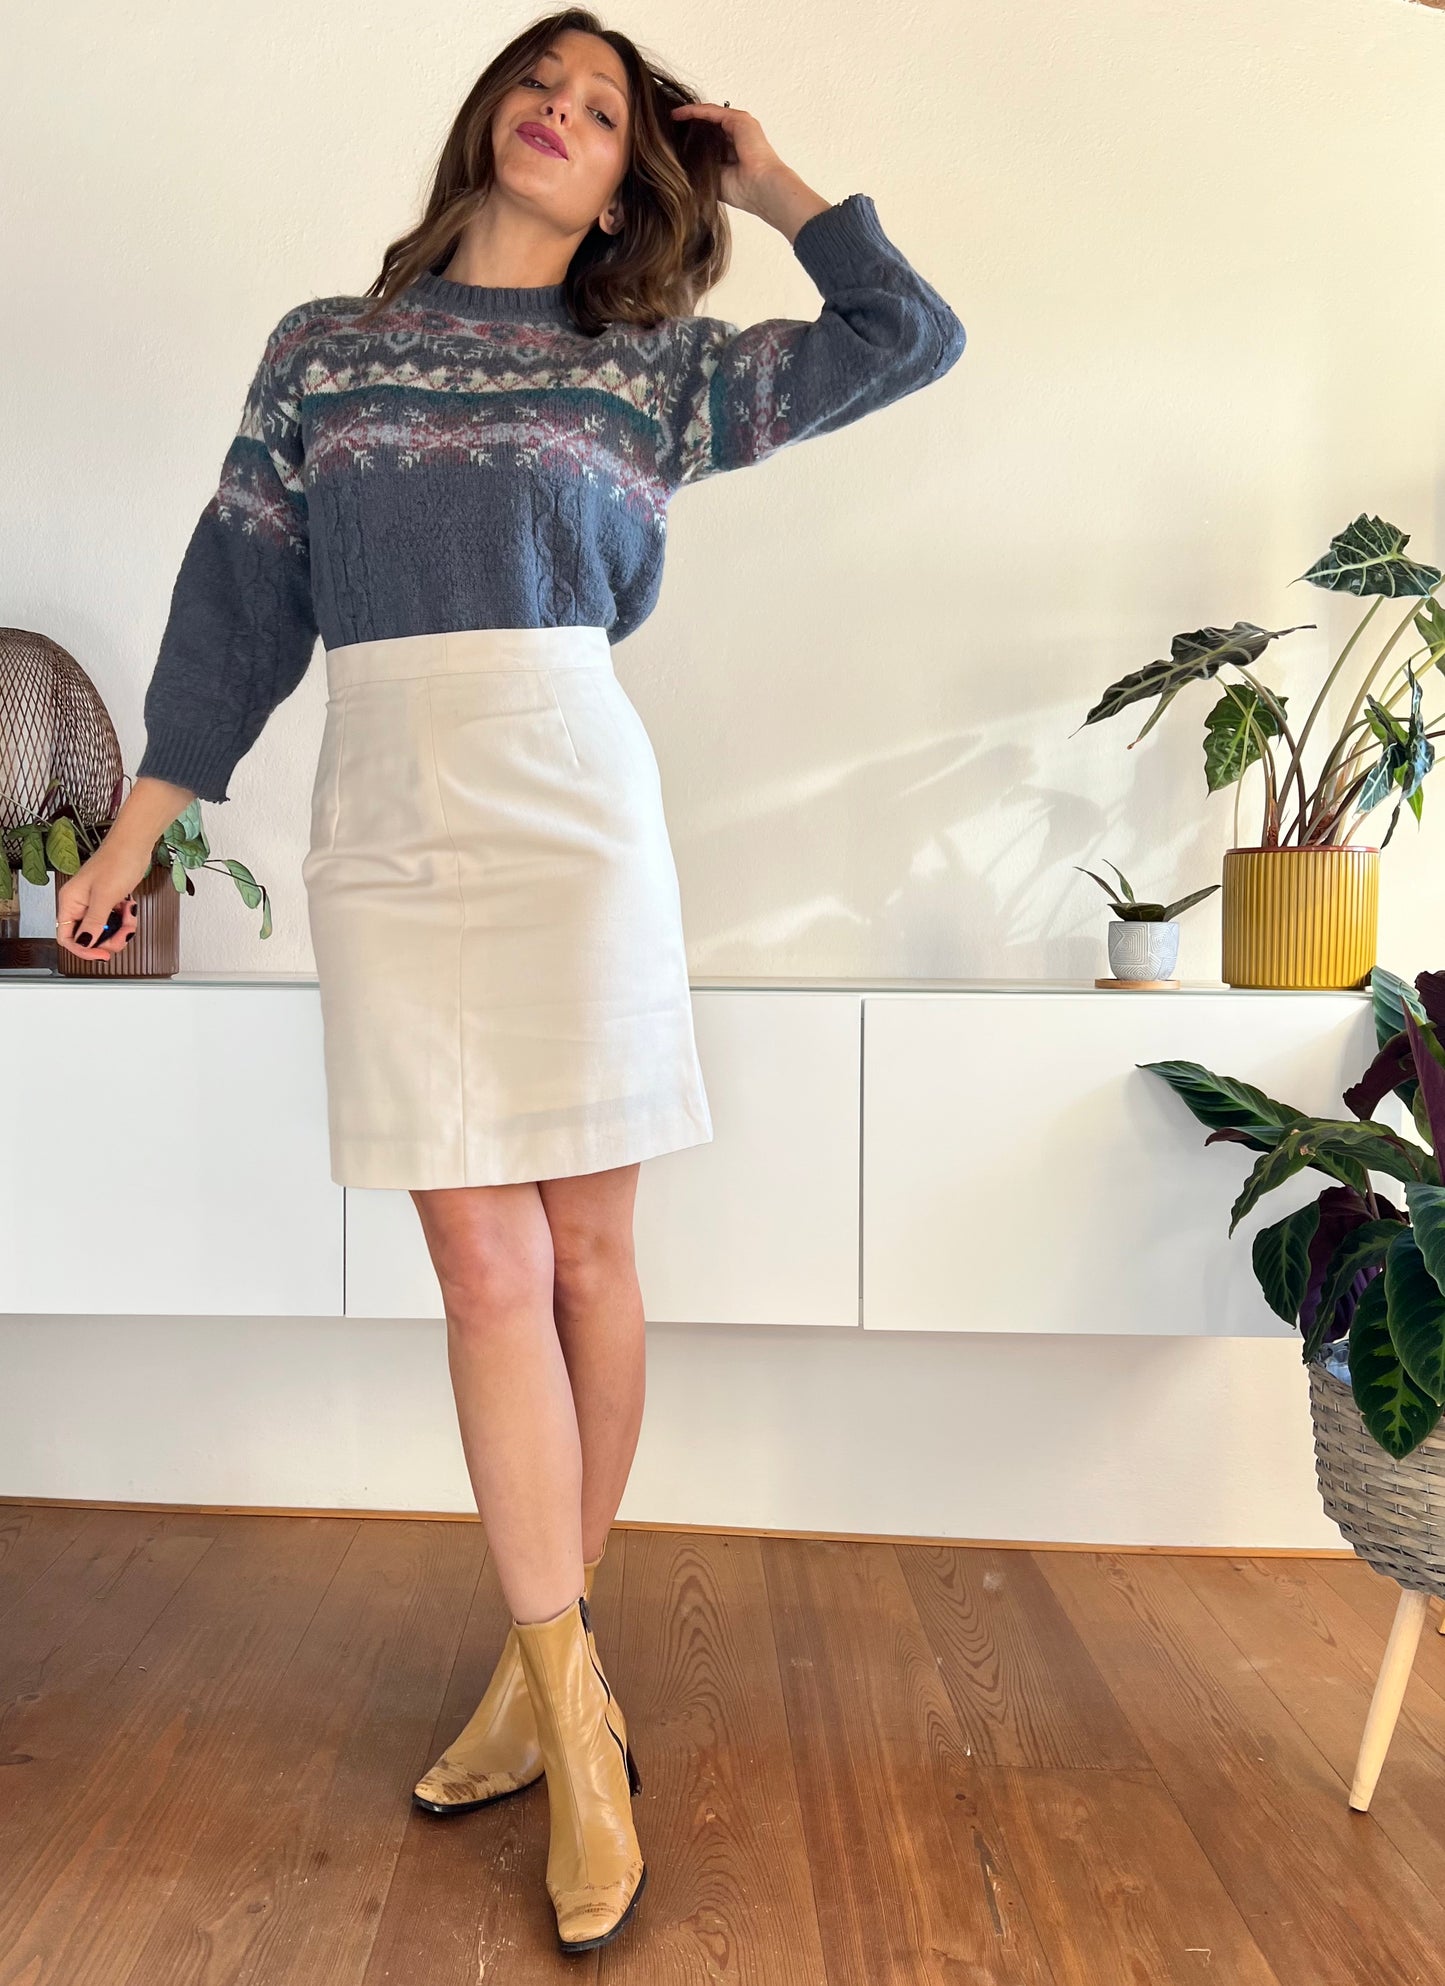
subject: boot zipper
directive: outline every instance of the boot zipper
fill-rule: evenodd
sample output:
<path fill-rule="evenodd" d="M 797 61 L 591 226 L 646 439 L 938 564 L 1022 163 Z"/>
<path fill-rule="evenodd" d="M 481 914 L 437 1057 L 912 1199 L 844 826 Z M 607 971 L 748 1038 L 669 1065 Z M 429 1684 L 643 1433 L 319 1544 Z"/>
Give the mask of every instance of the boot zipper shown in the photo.
<path fill-rule="evenodd" d="M 608 1704 L 614 1701 L 607 1678 L 598 1665 L 592 1649 L 590 1615 L 585 1596 L 579 1596 L 578 1604 L 587 1638 L 588 1654 L 595 1673 L 603 1683 Z M 604 1713 L 604 1722 L 622 1754 L 625 1769 L 631 1786 L 633 1775 L 628 1762 L 627 1749 Z"/>

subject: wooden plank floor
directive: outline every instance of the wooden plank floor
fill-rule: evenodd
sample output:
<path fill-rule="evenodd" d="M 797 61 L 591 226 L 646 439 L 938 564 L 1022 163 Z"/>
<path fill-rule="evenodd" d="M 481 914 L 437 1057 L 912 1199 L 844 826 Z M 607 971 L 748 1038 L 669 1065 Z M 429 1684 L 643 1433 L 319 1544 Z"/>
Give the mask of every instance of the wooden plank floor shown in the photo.
<path fill-rule="evenodd" d="M 558 1952 L 545 1884 L 546 1787 L 450 1821 L 412 1810 L 410 1785 L 471 1713 L 508 1623 L 479 1525 L 418 1520 L 285 1517 L 0 1505 L 0 1986 L 523 1986 L 560 1977 L 647 1986 L 1417 1986 L 1445 1978 L 1445 1648 L 1432 1613 L 1371 1813 L 1351 1812 L 1346 1788 L 1398 1589 L 1356 1561 L 970 1548 L 615 1530 L 594 1589 L 599 1648 L 625 1707 L 645 1789 L 633 1809 L 650 1879 L 634 1920 L 610 1947 L 569 1958 Z"/>

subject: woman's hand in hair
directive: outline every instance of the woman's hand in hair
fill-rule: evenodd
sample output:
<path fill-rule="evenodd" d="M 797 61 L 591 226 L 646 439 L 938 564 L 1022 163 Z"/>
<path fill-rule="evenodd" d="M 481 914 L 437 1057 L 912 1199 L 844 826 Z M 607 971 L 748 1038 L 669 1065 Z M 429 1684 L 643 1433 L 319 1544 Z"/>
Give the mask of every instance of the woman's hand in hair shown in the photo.
<path fill-rule="evenodd" d="M 712 122 L 722 130 L 726 155 L 721 173 L 719 191 L 725 203 L 751 213 L 779 228 L 791 240 L 806 219 L 830 204 L 802 181 L 779 157 L 755 116 L 732 106 L 704 102 L 674 106 L 671 115 L 676 119 L 691 117 Z"/>

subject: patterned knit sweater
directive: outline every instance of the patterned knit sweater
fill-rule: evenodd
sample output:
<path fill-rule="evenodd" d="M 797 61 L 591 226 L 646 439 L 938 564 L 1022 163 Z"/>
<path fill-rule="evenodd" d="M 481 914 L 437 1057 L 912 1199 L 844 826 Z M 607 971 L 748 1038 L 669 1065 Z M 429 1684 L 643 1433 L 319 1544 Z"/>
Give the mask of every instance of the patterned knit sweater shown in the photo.
<path fill-rule="evenodd" d="M 269 335 L 214 494 L 199 517 L 180 567 L 144 708 L 148 742 L 137 769 L 217 802 L 271 713 L 305 676 L 318 632 L 324 646 L 466 628 L 598 625 L 615 645 L 647 618 L 660 591 L 669 500 L 684 485 L 762 460 L 800 439 L 838 429 L 942 377 L 964 350 L 963 324 L 882 231 L 871 196 L 857 192 L 807 219 L 792 248 L 825 300 L 816 320 L 767 319 L 744 328 L 711 316 L 671 318 L 652 331 L 621 323 L 589 338 L 573 326 L 561 284 L 516 288 L 462 284 L 427 272 L 364 328 L 356 322 L 368 299 L 341 296 L 311 300 L 287 312 Z"/>

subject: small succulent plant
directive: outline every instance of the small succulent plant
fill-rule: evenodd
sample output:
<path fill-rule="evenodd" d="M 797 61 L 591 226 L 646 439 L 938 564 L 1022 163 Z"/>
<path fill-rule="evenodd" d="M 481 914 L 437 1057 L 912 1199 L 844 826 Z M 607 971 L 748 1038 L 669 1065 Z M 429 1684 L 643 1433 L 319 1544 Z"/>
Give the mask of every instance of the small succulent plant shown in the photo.
<path fill-rule="evenodd" d="M 1171 921 L 1183 911 L 1201 900 L 1220 887 L 1217 882 L 1169 904 L 1137 900 L 1129 881 L 1111 861 L 1108 865 L 1119 878 L 1119 889 L 1094 872 L 1077 865 L 1072 865 L 1096 881 L 1110 899 L 1111 907 L 1117 917 L 1124 921 L 1151 922 Z"/>

